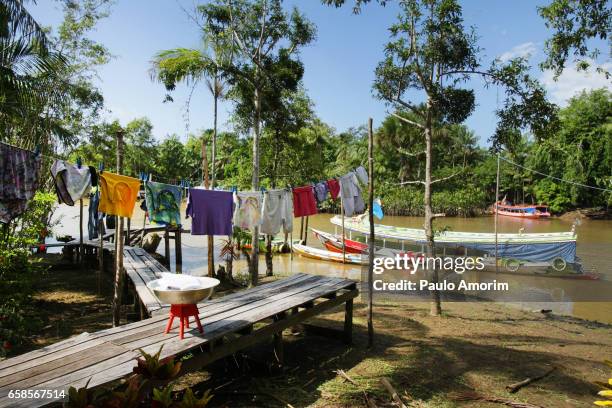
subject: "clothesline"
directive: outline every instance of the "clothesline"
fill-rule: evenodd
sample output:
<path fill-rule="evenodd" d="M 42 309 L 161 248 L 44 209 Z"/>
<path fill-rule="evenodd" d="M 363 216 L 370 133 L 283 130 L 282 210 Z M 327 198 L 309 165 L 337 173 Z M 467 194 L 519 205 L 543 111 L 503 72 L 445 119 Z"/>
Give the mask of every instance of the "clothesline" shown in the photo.
<path fill-rule="evenodd" d="M 563 182 L 577 186 L 607 192 L 612 192 L 612 190 L 610 189 L 594 186 L 584 184 L 560 178 L 531 169 L 505 158 L 500 155 L 499 158 L 504 161 L 510 164 L 514 165 L 523 169 L 548 178 L 551 178 L 558 181 Z"/>

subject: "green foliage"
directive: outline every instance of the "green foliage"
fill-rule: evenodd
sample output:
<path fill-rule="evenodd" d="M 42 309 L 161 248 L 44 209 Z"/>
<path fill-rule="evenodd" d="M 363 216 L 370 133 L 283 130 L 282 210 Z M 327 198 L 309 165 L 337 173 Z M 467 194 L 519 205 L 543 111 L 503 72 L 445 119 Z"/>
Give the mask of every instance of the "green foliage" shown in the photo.
<path fill-rule="evenodd" d="M 567 107 L 559 112 L 559 130 L 550 135 L 545 142 L 533 145 L 533 150 L 528 159 L 529 166 L 539 171 L 571 182 L 595 186 L 604 189 L 611 189 L 612 183 L 612 95 L 609 91 L 603 89 L 583 93 L 571 99 Z M 549 198 L 555 200 L 558 211 L 584 206 L 589 207 L 610 205 L 612 194 L 599 190 L 588 189 L 577 185 L 542 180 L 538 185 L 538 191 L 542 200 L 550 204 Z"/>
<path fill-rule="evenodd" d="M 175 362 L 173 356 L 163 359 L 159 359 L 163 348 L 163 344 L 155 355 L 151 355 L 140 349 L 139 350 L 143 358 L 139 358 L 137 361 L 137 365 L 133 370 L 135 374 L 139 374 L 148 379 L 170 380 L 176 377 L 180 371 L 181 367 L 181 362 Z"/>
<path fill-rule="evenodd" d="M 39 243 L 48 235 L 52 234 L 52 226 L 50 222 L 51 214 L 56 202 L 55 194 L 38 192 L 23 215 L 14 220 L 9 224 L 3 225 L 0 231 L 0 284 L 0 356 L 12 353 L 18 352 L 20 347 L 24 345 L 28 337 L 40 327 L 41 322 L 37 317 L 31 296 L 33 291 L 32 284 L 45 271 L 40 265 L 30 258 L 30 247 Z"/>
<path fill-rule="evenodd" d="M 565 211 L 571 207 L 571 200 L 567 193 L 567 187 L 548 179 L 545 179 L 538 181 L 534 188 L 535 196 L 538 202 L 547 203 L 549 206 L 551 212 L 558 213 Z"/>
<path fill-rule="evenodd" d="M 91 377 L 84 386 L 80 388 L 76 389 L 75 387 L 71 386 L 68 391 L 68 400 L 63 405 L 64 408 L 93 408 L 100 405 L 100 396 L 101 392 L 92 390 L 87 388 L 91 380 Z"/>
<path fill-rule="evenodd" d="M 153 388 L 152 403 L 153 408 L 170 408 L 174 402 L 172 396 L 172 385 L 169 385 L 161 389 L 157 388 Z"/>
<path fill-rule="evenodd" d="M 544 69 L 552 69 L 556 76 L 560 75 L 567 63 L 569 58 L 573 56 L 578 62 L 576 67 L 580 70 L 586 70 L 589 66 L 589 58 L 595 59 L 600 53 L 599 48 L 590 48 L 590 40 L 594 39 L 607 40 L 609 45 L 612 38 L 608 38 L 612 29 L 612 10 L 608 0 L 582 0 L 578 1 L 564 0 L 553 0 L 548 6 L 538 7 L 538 11 L 544 20 L 547 28 L 554 30 L 552 37 L 545 42 L 546 60 L 540 65 Z M 609 72 L 598 69 L 609 78 Z"/>
<path fill-rule="evenodd" d="M 206 391 L 201 398 L 197 398 L 194 394 L 191 388 L 187 388 L 180 403 L 177 404 L 177 408 L 205 408 L 213 397 L 210 389 L 206 390 Z"/>
<path fill-rule="evenodd" d="M 69 147 L 75 144 L 80 136 L 86 134 L 97 119 L 103 103 L 102 96 L 94 86 L 92 81 L 96 67 L 108 61 L 108 53 L 104 47 L 90 40 L 87 36 L 101 18 L 105 18 L 107 0 L 85 0 L 78 2 L 68 1 L 62 2 L 64 19 L 57 32 L 43 30 L 23 6 L 23 1 L 10 1 L 0 4 L 0 47 L 3 51 L 0 60 L 1 71 L 0 76 L 0 126 L 3 139 L 26 148 L 42 147 L 44 153 L 48 153 L 57 147 Z"/>
<path fill-rule="evenodd" d="M 138 408 L 145 396 L 143 390 L 146 380 L 142 382 L 140 376 L 133 376 L 128 380 L 126 388 L 121 391 L 116 391 L 112 392 L 112 396 L 103 403 L 104 408 Z"/>

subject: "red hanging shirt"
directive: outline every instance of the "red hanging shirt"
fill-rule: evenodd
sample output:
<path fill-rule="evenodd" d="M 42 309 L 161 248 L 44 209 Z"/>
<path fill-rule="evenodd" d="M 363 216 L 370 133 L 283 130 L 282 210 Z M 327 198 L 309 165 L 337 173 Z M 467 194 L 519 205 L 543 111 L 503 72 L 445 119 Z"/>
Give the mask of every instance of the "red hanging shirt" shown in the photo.
<path fill-rule="evenodd" d="M 338 197 L 340 189 L 339 181 L 335 179 L 331 179 L 327 181 L 327 182 L 331 196 L 331 198 L 335 200 Z"/>
<path fill-rule="evenodd" d="M 304 187 L 293 188 L 293 195 L 294 217 L 300 217 L 318 214 L 314 193 L 312 186 L 304 186 Z"/>

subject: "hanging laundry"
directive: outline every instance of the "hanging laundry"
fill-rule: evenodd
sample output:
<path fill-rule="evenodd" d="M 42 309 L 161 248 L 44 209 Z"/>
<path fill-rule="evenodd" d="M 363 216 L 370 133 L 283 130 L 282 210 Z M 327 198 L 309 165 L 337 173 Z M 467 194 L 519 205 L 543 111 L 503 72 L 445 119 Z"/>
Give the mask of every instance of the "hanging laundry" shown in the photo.
<path fill-rule="evenodd" d="M 146 207 L 149 219 L 153 223 L 164 225 L 177 226 L 181 225 L 180 208 L 182 197 L 182 188 L 179 186 L 149 181 L 145 182 L 145 197 Z"/>
<path fill-rule="evenodd" d="M 293 188 L 293 196 L 294 216 L 297 217 L 310 216 L 318 213 L 314 193 L 313 186 L 304 186 L 304 187 Z"/>
<path fill-rule="evenodd" d="M 362 213 L 365 209 L 365 204 L 363 200 L 356 175 L 353 171 L 341 177 L 339 181 L 340 185 L 340 192 L 345 216 L 351 216 L 356 213 Z"/>
<path fill-rule="evenodd" d="M 333 200 L 337 199 L 339 195 L 340 189 L 339 181 L 336 179 L 330 179 L 327 181 L 327 185 L 329 189 L 330 195 Z"/>
<path fill-rule="evenodd" d="M 364 186 L 368 186 L 369 179 L 368 174 L 366 170 L 363 166 L 359 166 L 355 171 L 355 173 L 358 179 Z"/>
<path fill-rule="evenodd" d="M 383 220 L 384 215 L 380 198 L 377 198 L 373 200 L 373 215 L 375 215 L 379 220 Z"/>
<path fill-rule="evenodd" d="M 30 151 L 17 148 L 1 143 L 0 144 L 0 222 L 7 224 L 13 219 L 26 211 L 29 202 L 34 196 L 39 184 L 39 179 L 41 159 L 40 155 Z"/>
<path fill-rule="evenodd" d="M 264 192 L 262 215 L 261 233 L 269 235 L 275 235 L 279 233 L 282 225 L 283 232 L 288 234 L 293 231 L 293 205 L 292 192 L 287 190 L 282 189 L 280 190 L 272 190 Z"/>
<path fill-rule="evenodd" d="M 234 209 L 233 222 L 234 226 L 243 229 L 250 229 L 261 224 L 261 192 L 238 192 L 234 194 L 234 202 L 235 206 Z"/>
<path fill-rule="evenodd" d="M 98 177 L 96 169 L 92 166 L 88 166 L 89 168 L 90 173 L 91 177 L 91 186 L 94 187 L 98 186 Z"/>
<path fill-rule="evenodd" d="M 328 185 L 326 182 L 318 182 L 314 187 L 315 195 L 316 199 L 319 204 L 326 200 L 327 199 L 329 190 Z"/>
<path fill-rule="evenodd" d="M 189 193 L 186 215 L 192 219 L 191 235 L 232 235 L 233 195 L 231 192 L 208 190 L 196 188 L 190 188 Z"/>
<path fill-rule="evenodd" d="M 79 200 L 90 194 L 92 185 L 91 178 L 91 171 L 89 166 L 79 166 L 75 164 L 68 163 L 62 160 L 55 160 L 51 168 L 51 173 L 54 181 L 55 187 L 59 202 L 72 206 Z"/>
<path fill-rule="evenodd" d="M 99 183 L 101 191 L 99 206 L 99 211 L 110 215 L 131 218 L 140 187 L 140 180 L 131 177 L 110 173 L 105 171 L 99 175 Z"/>
<path fill-rule="evenodd" d="M 105 231 L 103 220 L 104 214 L 98 211 L 99 204 L 100 198 L 100 189 L 96 188 L 95 192 L 90 195 L 90 199 L 88 213 L 88 235 L 90 240 L 98 238 L 98 229 L 100 224 L 102 227 L 102 235 Z"/>

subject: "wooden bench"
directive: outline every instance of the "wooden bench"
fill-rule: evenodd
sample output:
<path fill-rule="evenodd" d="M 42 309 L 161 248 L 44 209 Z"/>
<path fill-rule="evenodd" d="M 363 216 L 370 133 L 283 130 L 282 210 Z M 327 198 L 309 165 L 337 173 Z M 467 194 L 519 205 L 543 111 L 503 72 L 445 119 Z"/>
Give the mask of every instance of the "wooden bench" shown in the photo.
<path fill-rule="evenodd" d="M 138 299 L 137 304 L 142 319 L 162 312 L 162 309 L 169 307 L 169 305 L 163 304 L 159 301 L 152 291 L 146 286 L 148 282 L 160 278 L 162 272 L 170 272 L 167 268 L 159 262 L 151 255 L 141 248 L 125 246 L 124 249 L 124 268 L 129 279 L 128 284 L 134 291 Z M 100 240 L 85 240 L 83 244 L 86 251 L 91 250 L 98 252 L 100 243 Z M 114 255 L 115 247 L 114 243 L 106 242 L 103 243 L 103 249 Z M 78 247 L 79 243 L 72 240 L 68 245 L 72 247 Z"/>
<path fill-rule="evenodd" d="M 101 386 L 125 377 L 131 373 L 141 348 L 148 353 L 156 353 L 163 344 L 162 357 L 179 357 L 189 352 L 194 356 L 183 362 L 181 374 L 196 370 L 211 362 L 273 337 L 277 356 L 282 363 L 282 331 L 334 307 L 345 304 L 344 327 L 339 333 L 344 341 L 350 344 L 352 329 L 353 299 L 359 294 L 355 282 L 347 279 L 299 274 L 290 277 L 206 302 L 199 307 L 200 318 L 204 327 L 203 335 L 193 328 L 186 332 L 184 340 L 178 340 L 176 326 L 168 336 L 163 334 L 167 318 L 164 314 L 129 324 L 93 333 L 84 333 L 55 344 L 0 362 L 0 407 L 32 407 L 43 406 L 59 401 L 51 399 L 8 399 L 8 391 L 18 389 L 66 390 L 71 386 L 82 387 L 89 381 L 89 388 Z"/>
<path fill-rule="evenodd" d="M 161 264 L 151 255 L 141 248 L 130 248 L 124 249 L 124 268 L 132 286 L 138 298 L 138 305 L 140 309 L 142 317 L 151 316 L 160 313 L 167 313 L 166 309 L 169 305 L 161 303 L 155 295 L 147 286 L 150 281 L 161 278 L 161 272 L 170 272 L 167 268 Z"/>

